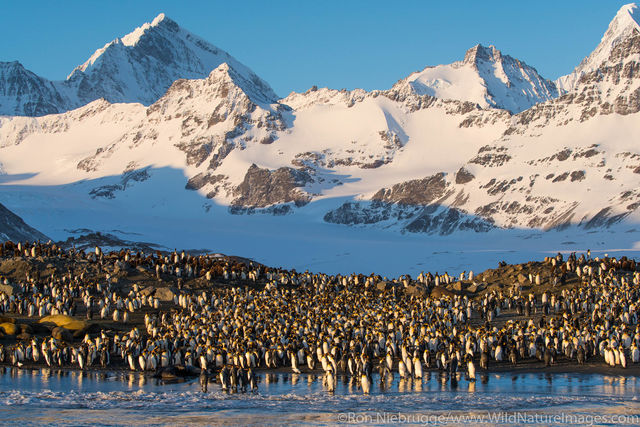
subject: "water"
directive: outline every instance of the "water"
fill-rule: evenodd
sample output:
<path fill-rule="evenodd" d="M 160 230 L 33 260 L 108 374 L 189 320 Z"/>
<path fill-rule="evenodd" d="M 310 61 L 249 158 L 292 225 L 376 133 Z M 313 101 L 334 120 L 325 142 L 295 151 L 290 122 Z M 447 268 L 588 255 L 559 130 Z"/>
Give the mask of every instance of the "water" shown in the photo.
<path fill-rule="evenodd" d="M 318 425 L 333 425 L 345 423 L 393 424 L 468 425 L 483 421 L 488 424 L 551 424 L 640 425 L 640 378 L 630 377 L 576 374 L 491 374 L 473 383 L 461 378 L 456 387 L 435 372 L 419 381 L 401 381 L 396 377 L 388 390 L 381 391 L 376 376 L 371 395 L 365 395 L 339 377 L 335 393 L 331 394 L 324 391 L 321 378 L 313 375 L 271 374 L 259 373 L 259 392 L 255 394 L 224 394 L 217 384 L 210 384 L 209 393 L 202 395 L 197 379 L 169 385 L 134 373 L 113 372 L 109 373 L 95 372 L 84 373 L 75 371 L 6 369 L 5 373 L 0 372 L 0 420 L 12 425 L 87 425 L 91 424 L 124 425 L 245 424 L 276 425 L 287 423 Z M 467 420 L 458 417 L 468 415 L 475 417 Z"/>

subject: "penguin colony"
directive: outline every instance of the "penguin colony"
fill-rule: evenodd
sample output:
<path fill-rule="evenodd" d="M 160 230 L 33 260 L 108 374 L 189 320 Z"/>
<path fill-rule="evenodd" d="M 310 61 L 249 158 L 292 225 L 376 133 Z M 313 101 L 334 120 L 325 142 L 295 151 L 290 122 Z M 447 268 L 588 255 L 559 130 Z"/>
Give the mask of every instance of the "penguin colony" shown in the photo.
<path fill-rule="evenodd" d="M 203 392 L 211 379 L 227 392 L 257 391 L 256 370 L 280 369 L 294 373 L 321 373 L 324 388 L 332 393 L 340 375 L 368 394 L 374 387 L 374 373 L 380 389 L 388 388 L 395 375 L 421 382 L 424 374 L 436 370 L 454 383 L 463 373 L 468 381 L 475 381 L 478 365 L 480 373 L 490 371 L 492 366 L 526 363 L 549 366 L 559 362 L 567 364 L 603 363 L 624 368 L 640 361 L 639 291 L 640 275 L 635 261 L 624 258 L 591 259 L 590 253 L 564 259 L 561 254 L 544 261 L 553 271 L 579 278 L 575 286 L 548 287 L 541 294 L 511 287 L 475 295 L 431 292 L 436 286 L 458 280 L 473 280 L 473 273 L 463 273 L 458 276 L 421 274 L 414 280 L 405 275 L 390 281 L 376 275 L 331 275 L 283 270 L 208 255 L 114 252 L 65 250 L 53 243 L 0 243 L 0 260 L 37 259 L 93 266 L 102 276 L 68 273 L 45 275 L 26 273 L 24 279 L 2 279 L 15 290 L 11 295 L 0 292 L 0 362 L 16 366 L 41 365 L 87 369 L 97 366 L 151 372 L 158 375 L 199 374 Z M 162 300 L 137 284 L 116 284 L 110 274 L 115 269 L 144 271 L 156 279 L 178 284 L 170 300 Z M 34 333 L 37 319 L 54 314 L 87 320 L 91 326 L 69 330 L 59 326 L 51 336 Z M 557 280 L 529 275 L 531 286 L 544 280 L 557 285 Z M 425 291 L 420 296 L 406 291 L 413 286 Z M 144 319 L 136 324 L 130 324 L 132 318 Z M 199 284 L 186 287 L 184 280 Z"/>

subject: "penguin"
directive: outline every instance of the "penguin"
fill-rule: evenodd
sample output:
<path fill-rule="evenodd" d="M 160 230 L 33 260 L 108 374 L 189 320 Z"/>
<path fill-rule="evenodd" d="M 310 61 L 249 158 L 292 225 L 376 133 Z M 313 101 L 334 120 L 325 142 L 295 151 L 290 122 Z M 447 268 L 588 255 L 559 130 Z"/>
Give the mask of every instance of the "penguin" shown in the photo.
<path fill-rule="evenodd" d="M 199 379 L 200 384 L 202 393 L 207 393 L 208 389 L 208 383 L 209 379 L 207 369 L 202 369 L 201 372 Z"/>
<path fill-rule="evenodd" d="M 422 366 L 420 359 L 416 354 L 413 359 L 414 368 L 413 372 L 414 374 L 414 378 L 419 379 L 421 379 L 423 375 L 423 371 Z"/>
<path fill-rule="evenodd" d="M 631 353 L 631 359 L 632 363 L 636 363 L 640 362 L 640 350 L 634 340 L 634 342 L 631 345 L 630 349 Z"/>
<path fill-rule="evenodd" d="M 400 378 L 404 379 L 408 377 L 408 373 L 404 361 L 400 360 L 398 363 L 398 371 Z"/>
<path fill-rule="evenodd" d="M 296 353 L 292 352 L 291 351 L 290 356 L 292 371 L 295 373 L 300 374 L 301 372 L 299 368 L 298 367 L 298 359 Z"/>
<path fill-rule="evenodd" d="M 577 350 L 576 354 L 577 362 L 579 365 L 583 365 L 585 363 L 586 359 L 586 355 L 583 347 L 580 345 Z"/>
<path fill-rule="evenodd" d="M 480 361 L 480 367 L 485 370 L 488 370 L 488 366 L 489 356 L 487 352 L 485 351 L 484 350 L 481 354 Z"/>
<path fill-rule="evenodd" d="M 257 383 L 256 378 L 252 369 L 250 367 L 247 372 L 247 378 L 252 392 L 255 393 L 258 391 L 258 387 Z"/>
<path fill-rule="evenodd" d="M 371 385 L 372 381 L 370 377 L 364 372 L 362 372 L 360 377 L 361 385 L 364 394 L 366 395 L 370 394 Z"/>
<path fill-rule="evenodd" d="M 553 362 L 553 358 L 551 350 L 547 347 L 545 350 L 544 355 L 544 359 L 545 367 L 550 367 Z"/>
<path fill-rule="evenodd" d="M 473 382 L 476 381 L 476 369 L 472 357 L 468 356 L 467 365 L 467 374 L 468 380 Z"/>
<path fill-rule="evenodd" d="M 219 374 L 219 378 L 222 389 L 225 392 L 229 392 L 231 386 L 230 379 L 230 373 L 228 368 L 226 365 L 220 370 Z"/>

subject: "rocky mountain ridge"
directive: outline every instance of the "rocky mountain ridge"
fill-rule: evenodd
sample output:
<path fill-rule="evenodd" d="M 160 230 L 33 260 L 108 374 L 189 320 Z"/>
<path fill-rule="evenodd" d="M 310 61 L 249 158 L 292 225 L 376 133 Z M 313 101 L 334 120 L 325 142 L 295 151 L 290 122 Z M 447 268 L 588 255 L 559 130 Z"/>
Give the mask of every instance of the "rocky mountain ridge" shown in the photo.
<path fill-rule="evenodd" d="M 39 186 L 55 186 L 62 194 L 73 194 L 91 213 L 112 205 L 153 209 L 189 198 L 190 208 L 205 216 L 218 205 L 232 214 L 292 215 L 305 221 L 384 229 L 407 233 L 451 234 L 460 231 L 486 232 L 495 229 L 561 229 L 575 224 L 587 230 L 610 227 L 625 221 L 636 223 L 640 218 L 640 153 L 632 136 L 640 132 L 639 111 L 640 32 L 624 14 L 636 8 L 621 9 L 604 38 L 592 57 L 603 59 L 595 70 L 582 65 L 579 78 L 561 91 L 527 65 L 491 47 L 475 46 L 459 63 L 425 69 L 402 80 L 388 90 L 335 90 L 315 87 L 279 100 L 262 80 L 233 60 L 220 63 L 202 78 L 178 78 L 151 103 L 113 103 L 101 98 L 67 113 L 33 117 L 0 117 L 0 163 L 7 182 L 25 192 L 39 191 Z M 186 44 L 195 40 L 165 16 L 106 46 L 70 76 L 71 80 L 91 79 L 107 71 L 119 52 L 141 52 L 153 56 L 160 36 L 177 33 Z M 475 96 L 449 99 L 455 93 L 438 83 L 452 76 Z M 22 74 L 45 94 L 50 86 L 26 72 Z M 162 178 L 165 170 L 180 171 L 179 186 Z M 102 89 L 116 83 L 100 79 Z"/>

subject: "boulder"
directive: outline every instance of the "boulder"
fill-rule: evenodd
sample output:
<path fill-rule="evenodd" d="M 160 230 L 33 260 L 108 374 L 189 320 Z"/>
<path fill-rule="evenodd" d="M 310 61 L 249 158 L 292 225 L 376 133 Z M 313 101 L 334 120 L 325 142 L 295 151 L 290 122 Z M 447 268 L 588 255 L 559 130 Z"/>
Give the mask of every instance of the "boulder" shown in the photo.
<path fill-rule="evenodd" d="M 88 327 L 88 323 L 83 320 L 78 320 L 66 315 L 49 315 L 51 316 L 46 316 L 41 319 L 37 323 L 54 325 L 56 327 L 63 327 L 68 330 L 74 331 L 83 330 Z"/>
<path fill-rule="evenodd" d="M 58 340 L 64 341 L 67 342 L 72 342 L 73 340 L 73 336 L 71 332 L 67 329 L 63 327 L 55 327 L 52 331 L 52 337 Z"/>
<path fill-rule="evenodd" d="M 0 323 L 14 323 L 16 322 L 15 318 L 0 315 Z"/>
<path fill-rule="evenodd" d="M 74 320 L 72 317 L 66 315 L 60 314 L 56 315 L 52 315 L 46 316 L 42 318 L 37 322 L 40 323 L 51 323 L 56 325 L 57 326 L 62 326 Z"/>
<path fill-rule="evenodd" d="M 155 291 L 155 288 L 152 286 L 148 286 L 140 291 L 141 296 L 148 296 L 152 295 Z"/>
<path fill-rule="evenodd" d="M 14 292 L 14 289 L 12 285 L 7 285 L 1 284 L 0 287 L 0 293 L 3 292 L 9 296 L 12 296 Z"/>
<path fill-rule="evenodd" d="M 156 288 L 155 297 L 164 302 L 171 302 L 173 301 L 176 294 L 176 291 L 172 288 Z"/>
<path fill-rule="evenodd" d="M 522 284 L 526 283 L 528 281 L 528 277 L 521 273 L 520 272 L 517 277 L 518 282 Z"/>
<path fill-rule="evenodd" d="M 4 323 L 0 323 L 0 329 L 7 335 L 15 335 L 17 330 L 15 323 L 10 323 L 6 322 Z"/>
<path fill-rule="evenodd" d="M 386 281 L 381 281 L 376 284 L 376 289 L 381 292 L 392 289 L 393 285 L 390 282 Z"/>
<path fill-rule="evenodd" d="M 423 297 L 427 296 L 427 290 L 421 286 L 419 286 L 415 284 L 408 285 L 405 289 L 406 294 L 411 296 L 418 297 Z"/>
<path fill-rule="evenodd" d="M 482 283 L 474 283 L 468 287 L 467 290 L 467 291 L 471 293 L 475 293 L 483 290 L 486 288 L 486 284 Z"/>
<path fill-rule="evenodd" d="M 439 286 L 435 286 L 432 290 L 431 293 L 431 297 L 434 298 L 439 298 L 445 296 L 451 297 L 455 295 L 455 293 L 443 287 Z"/>
<path fill-rule="evenodd" d="M 31 339 L 32 337 L 31 333 L 23 332 L 16 336 L 16 339 L 26 341 Z"/>
<path fill-rule="evenodd" d="M 460 281 L 455 281 L 452 286 L 452 290 L 457 291 L 459 292 L 463 290 L 463 283 Z"/>

